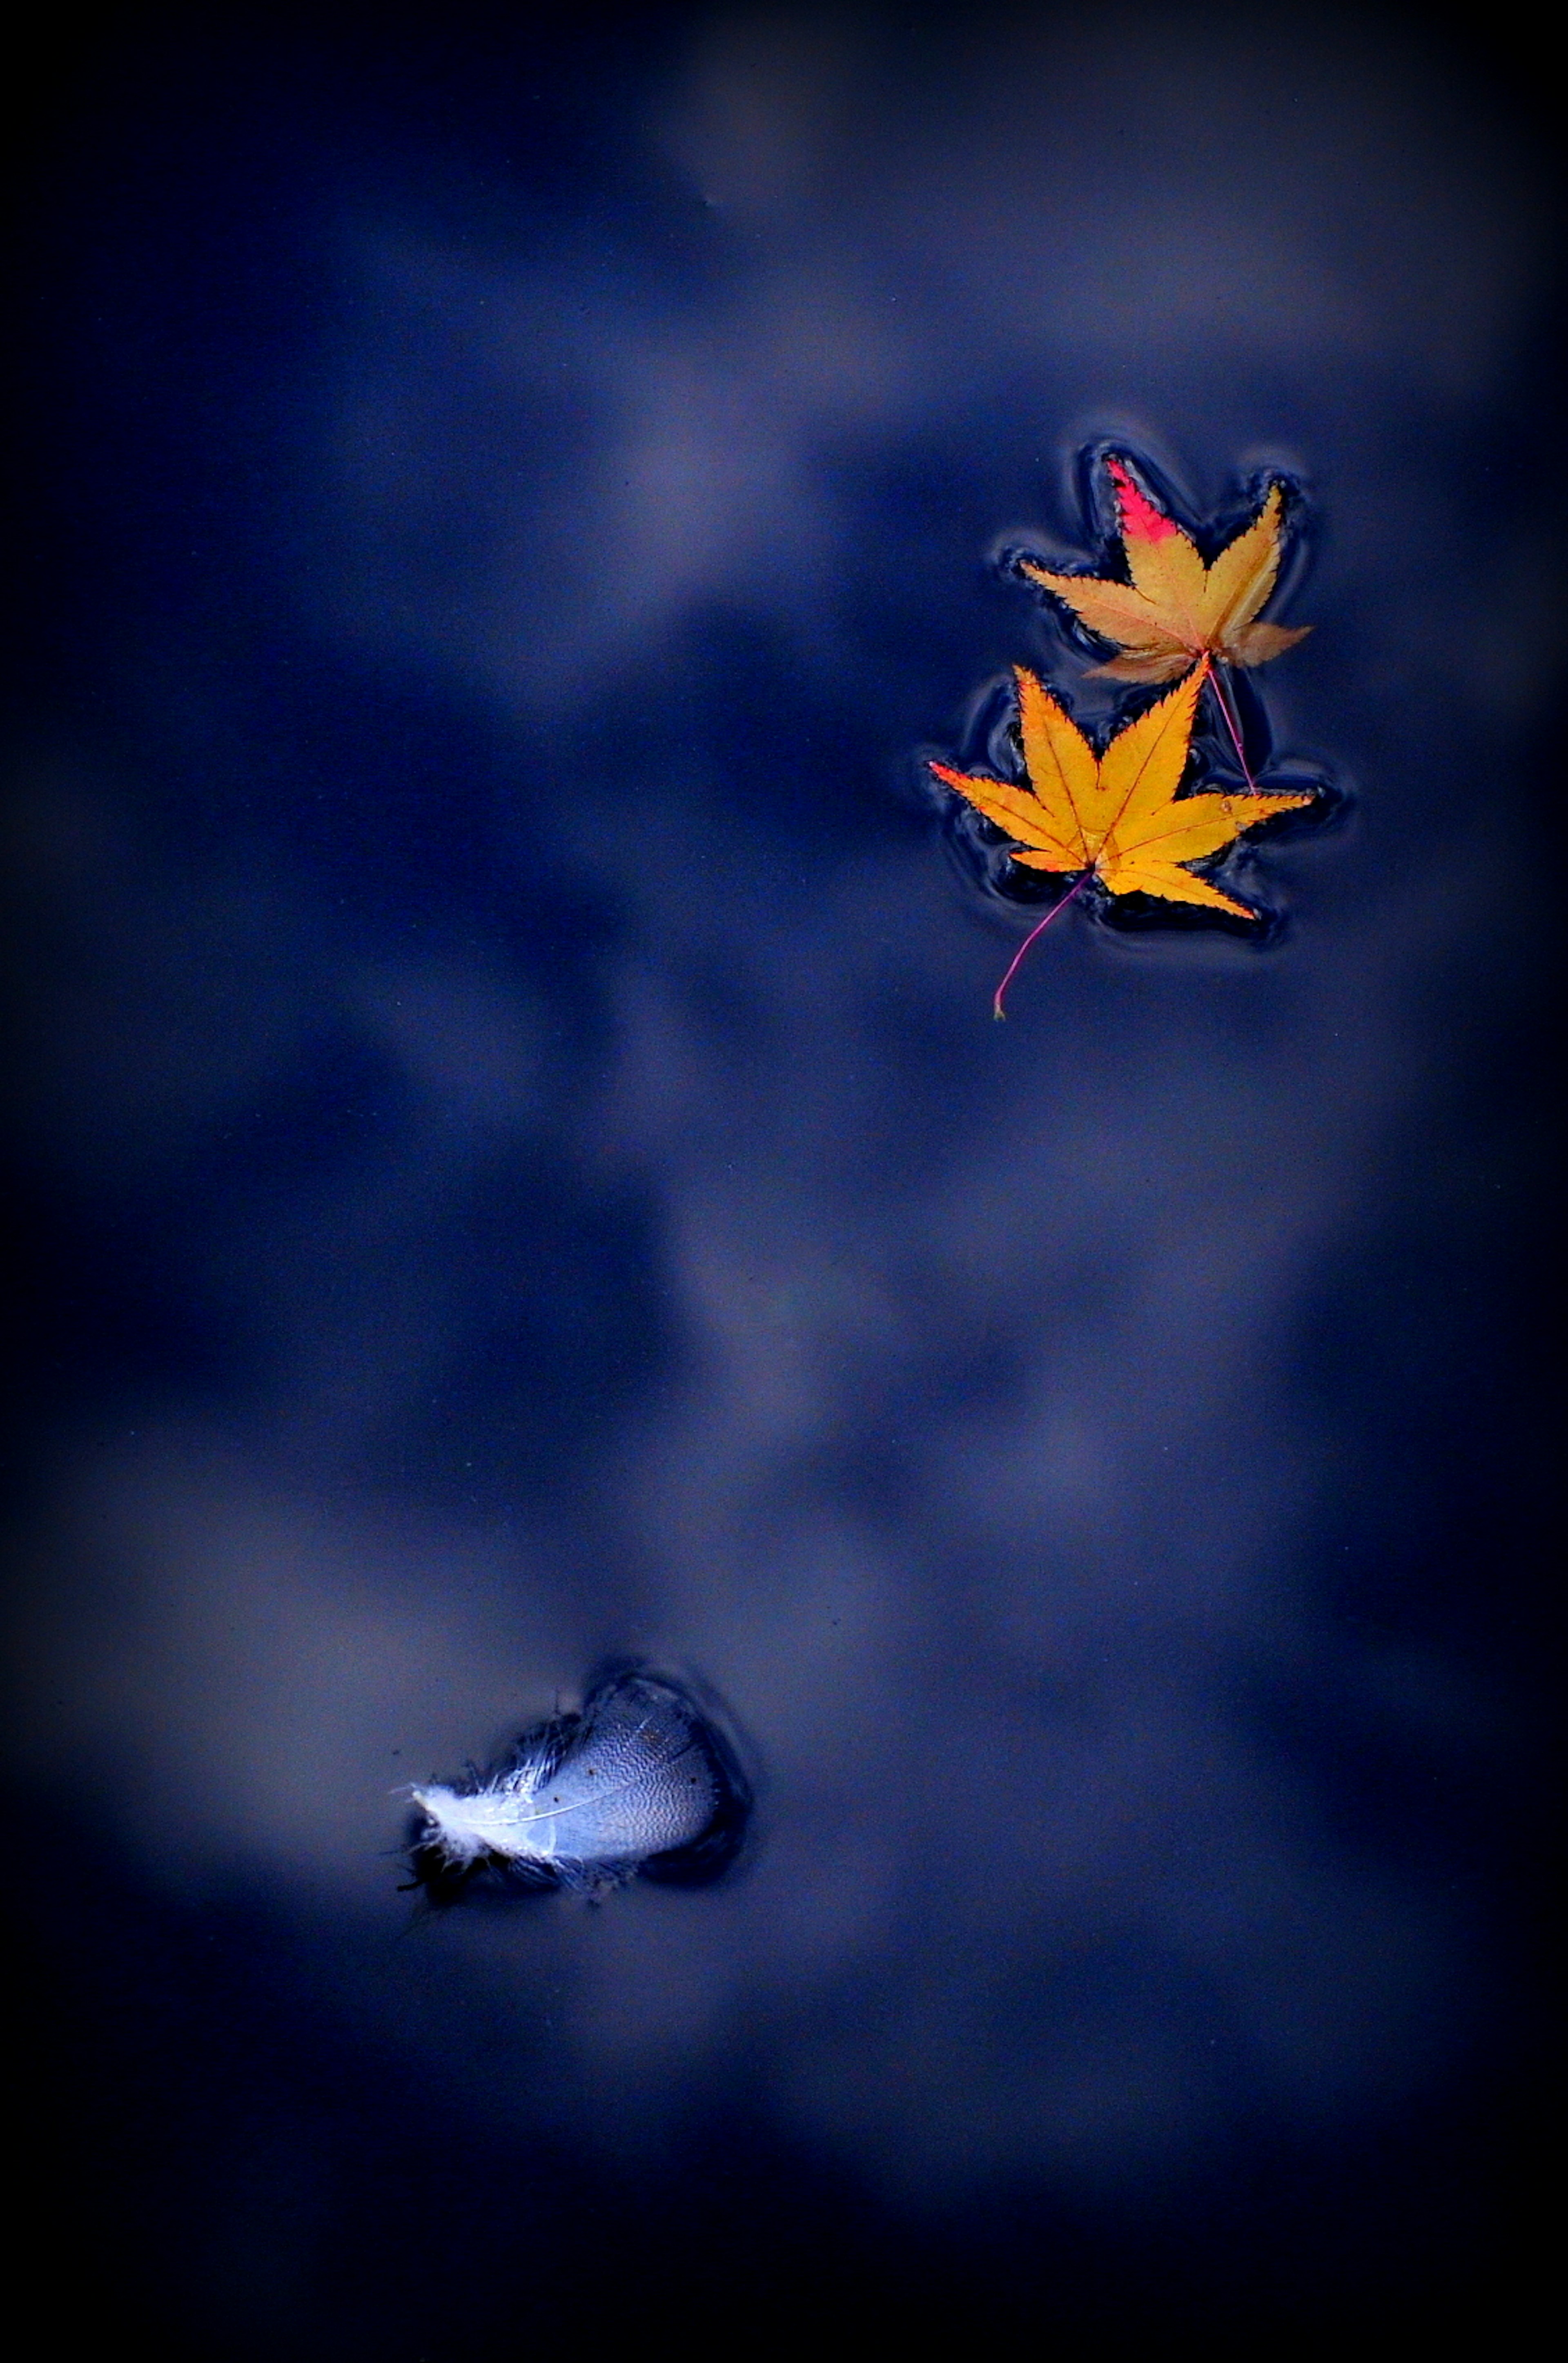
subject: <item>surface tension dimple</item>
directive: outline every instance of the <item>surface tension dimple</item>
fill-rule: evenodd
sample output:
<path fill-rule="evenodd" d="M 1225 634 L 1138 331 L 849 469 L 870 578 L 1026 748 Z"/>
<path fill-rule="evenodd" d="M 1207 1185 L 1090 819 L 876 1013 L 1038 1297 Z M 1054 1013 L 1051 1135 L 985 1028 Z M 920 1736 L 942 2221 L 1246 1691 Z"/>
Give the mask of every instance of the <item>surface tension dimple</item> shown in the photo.
<path fill-rule="evenodd" d="M 737 1851 L 750 1811 L 750 1792 L 729 1743 L 684 1687 L 671 1679 L 631 1667 L 612 1672 L 592 1686 L 581 1714 L 559 1715 L 525 1735 L 505 1765 L 459 1785 L 428 1784 L 410 1792 L 420 1820 L 410 1845 L 415 1875 L 435 1899 L 450 1900 L 485 1870 L 527 1885 L 603 1890 L 639 1873 L 695 1883 L 717 1874 Z"/>

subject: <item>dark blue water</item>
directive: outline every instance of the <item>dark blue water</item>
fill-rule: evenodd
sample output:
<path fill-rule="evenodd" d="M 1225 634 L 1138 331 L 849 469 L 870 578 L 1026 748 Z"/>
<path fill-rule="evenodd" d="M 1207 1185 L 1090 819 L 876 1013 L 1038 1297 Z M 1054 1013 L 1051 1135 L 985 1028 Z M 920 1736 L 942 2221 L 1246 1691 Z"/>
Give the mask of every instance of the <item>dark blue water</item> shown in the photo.
<path fill-rule="evenodd" d="M 454 12 L 212 34 L 155 24 L 59 56 L 33 94 L 17 318 L 27 326 L 19 691 L 7 734 L 25 1343 L 17 1403 L 11 1882 L 36 1988 L 24 2049 L 49 2069 L 29 2167 L 62 2345 L 144 2331 L 166 2356 L 501 2358 L 555 2333 L 748 2335 L 753 2323 L 1109 2342 L 1499 2324 L 1538 2252 L 1527 2137 L 1546 2051 L 1535 1915 L 1543 1837 L 1546 1434 L 1533 1353 L 1546 1168 L 1541 1054 L 1555 621 L 1540 520 L 1553 296 L 1541 128 L 1502 61 L 1387 22 L 1191 13 L 753 18 L 720 9 L 611 32 Z M 1236 516 L 1264 470 L 1301 486 L 1298 554 L 1276 615 L 1314 633 L 1241 691 L 1249 740 L 1274 770 L 1333 782 L 1337 825 L 1269 838 L 1251 876 L 1281 923 L 1261 948 L 1221 927 L 1120 931 L 1064 912 L 991 1020 L 994 984 L 1033 916 L 951 846 L 920 765 L 982 739 L 1012 663 L 1114 706 L 997 552 L 1094 556 L 1080 454 L 1131 449 L 1195 523 Z M 400 1887 L 408 1786 L 458 1776 L 630 1655 L 721 1699 L 757 1791 L 752 1831 L 727 1878 L 417 1915 Z"/>

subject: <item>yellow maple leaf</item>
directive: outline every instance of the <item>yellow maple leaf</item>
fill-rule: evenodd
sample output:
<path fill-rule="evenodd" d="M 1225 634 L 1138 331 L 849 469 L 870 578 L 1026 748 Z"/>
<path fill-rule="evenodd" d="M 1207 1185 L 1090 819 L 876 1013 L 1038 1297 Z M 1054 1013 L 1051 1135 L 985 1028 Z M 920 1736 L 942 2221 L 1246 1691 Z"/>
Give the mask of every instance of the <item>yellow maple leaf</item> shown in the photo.
<path fill-rule="evenodd" d="M 1180 684 L 1110 739 L 1101 756 L 1040 680 L 1022 667 L 1015 668 L 1027 784 L 959 772 L 937 761 L 929 769 L 1008 834 L 1013 860 L 1027 868 L 1078 876 L 1078 883 L 1043 918 L 1017 954 L 995 996 L 995 1015 L 1017 967 L 1040 932 L 1092 879 L 1114 895 L 1139 892 L 1173 902 L 1203 905 L 1250 920 L 1259 915 L 1187 867 L 1229 846 L 1243 831 L 1277 814 L 1310 804 L 1313 795 L 1302 793 L 1178 793 L 1186 768 L 1195 706 L 1213 660 L 1205 653 Z"/>
<path fill-rule="evenodd" d="M 1020 571 L 1064 602 L 1090 629 L 1123 652 L 1095 670 L 1117 679 L 1150 682 L 1173 680 L 1204 657 L 1248 667 L 1264 662 L 1304 638 L 1308 627 L 1286 628 L 1253 620 L 1273 589 L 1281 558 L 1282 486 L 1273 483 L 1258 515 L 1207 566 L 1187 534 L 1151 501 L 1120 460 L 1111 456 L 1106 462 L 1114 488 L 1130 582 L 1056 573 L 1026 560 Z"/>

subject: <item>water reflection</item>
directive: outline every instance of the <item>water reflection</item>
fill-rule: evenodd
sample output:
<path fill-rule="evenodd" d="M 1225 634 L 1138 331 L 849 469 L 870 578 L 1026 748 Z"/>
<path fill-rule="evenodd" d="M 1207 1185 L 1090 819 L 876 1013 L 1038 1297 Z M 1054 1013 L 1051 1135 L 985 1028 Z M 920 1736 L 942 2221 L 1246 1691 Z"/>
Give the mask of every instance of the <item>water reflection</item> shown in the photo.
<path fill-rule="evenodd" d="M 386 2063 L 465 2136 L 655 2180 L 691 2128 L 745 2117 L 749 2136 L 938 2229 L 975 2193 L 1169 2195 L 1254 2146 L 1379 2138 L 1440 2093 L 1506 1991 L 1464 1817 L 1511 1778 L 1520 1711 L 1494 1652 L 1468 1646 L 1512 1486 L 1498 1295 L 1520 1145 L 1477 1081 L 1521 997 L 1496 841 L 1540 707 L 1528 511 L 1473 457 L 1511 432 L 1518 361 L 1543 302 L 1528 143 L 1494 138 L 1441 56 L 1362 28 L 1228 30 L 1133 14 L 896 44 L 872 21 L 708 18 L 656 70 L 544 188 L 478 152 L 489 117 L 437 133 L 399 85 L 388 152 L 367 163 L 347 78 L 319 118 L 212 52 L 211 105 L 272 137 L 227 161 L 185 130 L 128 223 L 89 184 L 93 288 L 61 314 L 62 368 L 103 362 L 58 466 L 137 383 L 150 389 L 119 453 L 83 459 L 104 504 L 78 544 L 94 655 L 57 659 L 59 743 L 17 804 L 31 1046 L 21 1157 L 39 1210 L 41 1483 L 28 1517 L 18 1772 L 115 1860 L 134 1912 L 255 1913 L 265 1960 L 334 2057 Z M 1248 468 L 1288 465 L 1321 506 L 1309 640 L 1269 696 L 1283 752 L 1363 782 L 1357 828 L 1272 854 L 1297 925 L 1262 958 L 1218 937 L 1122 938 L 1065 926 L 991 1026 L 1001 925 L 940 857 L 915 768 L 1040 630 L 985 553 L 1072 540 L 1072 456 L 1091 434 L 1121 435 L 1209 509 Z M 396 1792 L 503 1740 L 606 1651 L 697 1667 L 732 1703 L 763 1765 L 757 1861 L 733 1884 L 404 1929 Z M 193 262 L 163 232 L 216 191 L 252 220 L 271 173 L 295 190 L 293 227 L 248 234 L 261 292 L 192 323 Z M 269 2335 L 327 2338 L 345 2206 L 330 2191 L 296 2202 L 322 2233 Z M 290 2191 L 306 2105 L 264 2010 L 244 2058 L 284 2095 L 258 2221 Z M 247 379 L 273 438 L 256 458 L 239 414 L 192 407 L 192 362 Z M 224 608 L 181 556 L 192 508 L 222 528 Z M 317 321 L 304 355 L 268 341 L 304 267 Z M 330 2136 L 344 2185 L 375 2175 L 347 2099 Z M 248 2151 L 237 2114 L 203 2132 L 221 2191 Z M 154 460 L 183 490 L 165 516 L 134 489 Z M 109 1943 L 46 1896 L 68 1949 Z M 258 1972 L 222 1955 L 211 2010 Z M 191 2034 L 156 2021 L 177 2090 Z M 1468 816 L 1481 749 L 1491 798 L 1485 838 Z M 216 2265 L 195 2317 L 231 2321 Z"/>

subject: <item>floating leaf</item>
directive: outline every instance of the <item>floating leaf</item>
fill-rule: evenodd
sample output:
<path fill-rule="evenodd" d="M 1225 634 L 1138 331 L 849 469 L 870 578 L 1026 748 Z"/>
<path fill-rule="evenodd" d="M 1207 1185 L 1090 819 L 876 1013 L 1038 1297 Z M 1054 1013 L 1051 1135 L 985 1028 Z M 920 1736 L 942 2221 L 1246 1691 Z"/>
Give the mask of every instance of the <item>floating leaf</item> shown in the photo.
<path fill-rule="evenodd" d="M 998 1017 L 1010 978 L 1039 933 L 1092 879 L 1113 896 L 1139 893 L 1251 919 L 1259 915 L 1186 866 L 1218 853 L 1244 831 L 1278 814 L 1312 804 L 1311 793 L 1178 793 L 1188 760 L 1195 709 L 1212 661 L 1205 653 L 1182 683 L 1111 738 L 1100 756 L 1070 716 L 1029 671 L 1016 667 L 1019 726 L 1028 784 L 962 773 L 933 761 L 931 771 L 1013 838 L 1012 859 L 1024 867 L 1078 877 L 1078 882 L 1028 937 L 1001 982 L 994 1005 Z"/>
<path fill-rule="evenodd" d="M 1147 682 L 1171 681 L 1205 658 L 1247 666 L 1263 663 L 1305 637 L 1309 627 L 1290 628 L 1254 621 L 1275 585 L 1281 556 L 1283 487 L 1273 483 L 1256 517 L 1207 567 L 1191 538 L 1149 499 L 1122 460 L 1113 456 L 1106 463 L 1113 486 L 1130 581 L 1055 573 L 1029 560 L 1021 561 L 1021 571 L 1060 598 L 1093 632 L 1123 652 L 1096 670 L 1117 679 Z"/>

